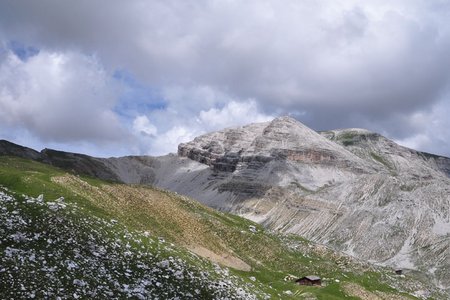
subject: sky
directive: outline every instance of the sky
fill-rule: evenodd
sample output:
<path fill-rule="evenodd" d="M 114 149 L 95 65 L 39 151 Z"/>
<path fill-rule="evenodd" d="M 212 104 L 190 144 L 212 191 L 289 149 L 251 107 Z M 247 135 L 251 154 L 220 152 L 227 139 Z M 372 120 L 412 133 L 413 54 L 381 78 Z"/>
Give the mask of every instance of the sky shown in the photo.
<path fill-rule="evenodd" d="M 161 155 L 177 151 L 177 145 L 204 133 L 229 127 L 270 120 L 277 116 L 290 115 L 315 130 L 358 127 L 378 132 L 401 144 L 419 150 L 450 156 L 450 2 L 446 0 L 344 0 L 250 0 L 246 1 L 224 0 L 143 1 L 85 0 L 74 1 L 46 0 L 29 1 L 15 0 L 0 0 L 0 138 L 40 150 L 46 147 L 104 157 L 137 154 Z"/>

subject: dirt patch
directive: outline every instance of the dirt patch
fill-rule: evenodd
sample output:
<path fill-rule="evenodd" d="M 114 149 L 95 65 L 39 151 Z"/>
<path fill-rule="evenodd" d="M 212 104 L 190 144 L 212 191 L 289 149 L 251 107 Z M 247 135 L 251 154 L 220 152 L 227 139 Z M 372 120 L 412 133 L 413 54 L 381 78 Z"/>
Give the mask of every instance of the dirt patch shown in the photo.
<path fill-rule="evenodd" d="M 196 254 L 204 258 L 206 258 L 221 265 L 239 270 L 246 271 L 250 271 L 251 269 L 250 265 L 249 265 L 240 259 L 234 256 L 224 253 L 219 255 L 215 253 L 208 249 L 201 246 L 188 246 L 187 249 Z"/>
<path fill-rule="evenodd" d="M 406 297 L 401 295 L 392 294 L 384 292 L 378 291 L 372 292 L 368 291 L 361 286 L 357 284 L 353 283 L 345 283 L 343 286 L 344 291 L 347 295 L 360 298 L 360 299 L 369 300 L 408 300 L 410 299 Z"/>
<path fill-rule="evenodd" d="M 385 299 L 381 298 L 375 294 L 366 290 L 362 287 L 356 284 L 352 283 L 347 283 L 343 285 L 343 287 L 344 291 L 347 295 L 360 298 L 360 299 L 369 300 L 383 300 Z"/>

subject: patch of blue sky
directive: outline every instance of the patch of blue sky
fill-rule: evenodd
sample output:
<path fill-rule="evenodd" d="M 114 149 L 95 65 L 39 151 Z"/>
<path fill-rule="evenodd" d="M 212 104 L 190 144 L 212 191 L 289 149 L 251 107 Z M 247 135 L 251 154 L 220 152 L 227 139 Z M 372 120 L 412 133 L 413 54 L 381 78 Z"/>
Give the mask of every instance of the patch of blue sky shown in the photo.
<path fill-rule="evenodd" d="M 26 45 L 18 41 L 12 40 L 8 42 L 8 47 L 19 59 L 23 61 L 27 61 L 29 58 L 39 54 L 39 49 L 32 46 Z"/>
<path fill-rule="evenodd" d="M 133 76 L 129 73 L 123 70 L 114 72 L 113 78 L 119 81 L 124 87 L 118 103 L 113 110 L 119 115 L 126 118 L 131 118 L 157 110 L 165 110 L 167 107 L 167 103 L 161 95 L 160 91 L 156 88 L 150 87 L 141 83 Z"/>

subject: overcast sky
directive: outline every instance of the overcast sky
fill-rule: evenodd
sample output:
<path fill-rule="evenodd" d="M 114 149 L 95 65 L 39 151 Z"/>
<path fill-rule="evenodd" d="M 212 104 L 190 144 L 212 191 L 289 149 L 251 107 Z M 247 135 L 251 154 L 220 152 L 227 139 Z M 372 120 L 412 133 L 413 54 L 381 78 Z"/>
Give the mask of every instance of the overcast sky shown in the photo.
<path fill-rule="evenodd" d="M 383 134 L 406 146 L 450 157 L 450 0 L 363 1 L 313 0 L 184 1 L 120 1 L 0 0 L 0 138 L 36 148 L 48 147 L 100 156 L 115 156 L 131 154 L 163 154 L 176 151 L 177 144 L 189 140 L 200 134 L 226 127 L 270 120 L 274 117 L 289 114 L 315 130 L 354 127 L 366 128 Z"/>

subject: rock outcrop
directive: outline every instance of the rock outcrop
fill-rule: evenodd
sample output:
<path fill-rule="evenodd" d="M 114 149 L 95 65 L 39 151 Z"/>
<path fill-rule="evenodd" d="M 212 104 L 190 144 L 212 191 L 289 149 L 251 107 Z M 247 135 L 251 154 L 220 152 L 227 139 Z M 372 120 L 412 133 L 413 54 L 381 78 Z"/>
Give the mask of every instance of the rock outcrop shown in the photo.
<path fill-rule="evenodd" d="M 295 161 L 303 163 L 324 164 L 339 164 L 343 166 L 357 168 L 370 167 L 366 162 L 349 152 L 293 119 L 288 117 L 280 117 L 269 123 L 254 124 L 240 128 L 234 128 L 212 133 L 196 138 L 191 142 L 178 145 L 178 156 L 187 157 L 191 159 L 210 166 L 217 171 L 233 172 L 243 164 L 251 162 L 259 162 L 263 165 L 272 161 Z"/>

